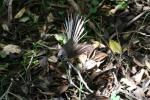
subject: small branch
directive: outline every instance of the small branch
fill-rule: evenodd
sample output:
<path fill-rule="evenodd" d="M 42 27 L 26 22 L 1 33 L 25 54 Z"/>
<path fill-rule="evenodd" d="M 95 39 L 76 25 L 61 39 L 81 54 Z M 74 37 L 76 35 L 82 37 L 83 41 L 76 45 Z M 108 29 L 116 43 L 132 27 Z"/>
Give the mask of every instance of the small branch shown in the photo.
<path fill-rule="evenodd" d="M 50 50 L 59 50 L 56 48 L 50 47 L 42 43 L 38 42 L 36 43 L 39 44 L 39 45 L 44 47 Z"/>
<path fill-rule="evenodd" d="M 69 66 L 68 75 L 68 77 L 69 83 L 79 90 L 81 92 L 86 94 L 90 94 L 86 92 L 85 92 L 82 90 L 72 81 L 71 76 L 71 66 Z"/>
<path fill-rule="evenodd" d="M 2 100 L 4 97 L 5 96 L 8 94 L 10 89 L 12 85 L 12 82 L 11 82 L 5 93 L 0 97 L 0 100 Z"/>
<path fill-rule="evenodd" d="M 26 70 L 28 70 L 32 63 L 34 56 L 35 55 L 32 55 L 29 63 Z"/>
<path fill-rule="evenodd" d="M 141 13 L 135 17 L 130 21 L 127 23 L 127 27 L 131 25 L 131 24 L 137 20 L 146 13 L 150 11 L 150 9 L 147 10 Z"/>
<path fill-rule="evenodd" d="M 9 0 L 8 3 L 8 23 L 10 23 L 12 19 L 12 4 L 13 0 Z"/>
<path fill-rule="evenodd" d="M 97 9 L 102 7 L 104 3 L 105 0 L 102 0 L 97 7 Z"/>
<path fill-rule="evenodd" d="M 71 63 L 67 62 L 69 66 L 70 67 L 74 69 L 77 73 L 81 82 L 83 83 L 86 88 L 89 92 L 93 93 L 93 90 L 90 89 L 87 84 L 82 77 L 78 69 L 74 67 Z"/>
<path fill-rule="evenodd" d="M 72 5 L 75 10 L 76 11 L 80 13 L 81 13 L 81 9 L 80 8 L 74 0 L 67 0 L 70 4 L 71 5 Z"/>

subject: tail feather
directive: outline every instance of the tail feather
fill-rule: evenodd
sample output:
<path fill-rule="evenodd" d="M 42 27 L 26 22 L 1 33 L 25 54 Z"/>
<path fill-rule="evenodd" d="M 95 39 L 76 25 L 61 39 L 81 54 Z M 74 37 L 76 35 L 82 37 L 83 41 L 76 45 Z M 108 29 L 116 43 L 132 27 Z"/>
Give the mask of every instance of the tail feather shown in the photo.
<path fill-rule="evenodd" d="M 74 43 L 78 43 L 80 40 L 85 34 L 83 24 L 84 26 L 85 21 L 82 17 L 78 15 L 74 18 L 73 19 L 72 15 L 68 16 L 68 17 L 65 21 L 65 25 L 64 25 L 67 35 L 68 40 L 71 39 L 72 39 Z"/>

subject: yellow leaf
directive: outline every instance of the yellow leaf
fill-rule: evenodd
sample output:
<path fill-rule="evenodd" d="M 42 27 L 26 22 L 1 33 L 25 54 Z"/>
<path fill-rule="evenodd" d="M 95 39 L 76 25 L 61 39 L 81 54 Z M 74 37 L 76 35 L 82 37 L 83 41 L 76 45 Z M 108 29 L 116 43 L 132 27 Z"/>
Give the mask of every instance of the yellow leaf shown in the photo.
<path fill-rule="evenodd" d="M 109 40 L 109 46 L 111 50 L 115 53 L 121 54 L 122 53 L 122 49 L 120 43 L 116 42 L 118 41 L 113 40 Z"/>
<path fill-rule="evenodd" d="M 22 16 L 25 12 L 26 11 L 25 7 L 23 8 L 16 14 L 14 18 L 16 19 L 22 17 Z"/>

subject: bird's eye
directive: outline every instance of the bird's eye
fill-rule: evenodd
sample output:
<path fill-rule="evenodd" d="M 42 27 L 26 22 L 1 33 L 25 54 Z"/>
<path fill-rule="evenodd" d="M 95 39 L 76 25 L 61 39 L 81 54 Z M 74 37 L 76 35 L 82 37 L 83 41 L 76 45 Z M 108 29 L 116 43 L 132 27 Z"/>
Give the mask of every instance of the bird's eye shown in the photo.
<path fill-rule="evenodd" d="M 58 60 L 61 61 L 63 61 L 65 58 L 65 56 L 61 54 L 61 55 L 58 56 Z"/>
<path fill-rule="evenodd" d="M 64 55 L 60 55 L 58 59 L 60 61 L 67 61 L 68 60 L 66 56 Z"/>
<path fill-rule="evenodd" d="M 60 59 L 64 59 L 64 55 L 60 55 Z"/>
<path fill-rule="evenodd" d="M 65 52 L 62 48 L 58 53 L 58 59 L 62 61 L 63 59 L 63 62 L 66 58 L 67 57 Z"/>

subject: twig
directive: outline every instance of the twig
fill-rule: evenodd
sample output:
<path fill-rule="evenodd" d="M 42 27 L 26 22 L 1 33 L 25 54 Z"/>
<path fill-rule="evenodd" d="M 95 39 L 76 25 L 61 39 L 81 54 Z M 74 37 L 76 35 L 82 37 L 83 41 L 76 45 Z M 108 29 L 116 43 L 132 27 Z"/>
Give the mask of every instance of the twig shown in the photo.
<path fill-rule="evenodd" d="M 50 6 L 61 8 L 69 8 L 67 6 L 55 4 L 50 4 Z"/>
<path fill-rule="evenodd" d="M 0 100 L 2 100 L 4 97 L 5 96 L 8 94 L 10 89 L 12 85 L 12 82 L 11 82 L 5 93 L 0 97 Z"/>
<path fill-rule="evenodd" d="M 97 7 L 97 9 L 102 7 L 104 3 L 105 0 L 102 0 Z"/>
<path fill-rule="evenodd" d="M 8 93 L 12 95 L 15 97 L 19 100 L 23 100 L 25 99 L 21 98 L 22 97 L 18 95 L 11 92 Z"/>
<path fill-rule="evenodd" d="M 76 71 L 78 75 L 80 80 L 84 85 L 89 92 L 93 93 L 93 90 L 90 89 L 87 84 L 82 77 L 78 69 L 73 66 L 70 62 L 67 62 L 70 68 L 72 68 Z"/>
<path fill-rule="evenodd" d="M 27 67 L 27 71 L 31 65 L 32 61 L 33 61 L 34 55 L 32 55 L 32 56 L 29 63 Z"/>
<path fill-rule="evenodd" d="M 75 10 L 76 11 L 80 13 L 81 13 L 81 9 L 80 8 L 74 0 L 68 0 L 68 2 L 72 5 Z"/>
<path fill-rule="evenodd" d="M 82 90 L 72 81 L 71 76 L 71 66 L 69 66 L 68 75 L 68 77 L 70 84 L 77 88 L 80 92 L 87 94 L 90 94 L 86 92 L 85 92 Z"/>
<path fill-rule="evenodd" d="M 36 43 L 50 50 L 59 50 L 56 48 L 50 47 L 42 43 L 38 42 Z"/>
<path fill-rule="evenodd" d="M 131 25 L 131 24 L 137 20 L 146 13 L 150 11 L 150 9 L 147 10 L 141 13 L 135 17 L 130 21 L 127 23 L 127 27 Z"/>
<path fill-rule="evenodd" d="M 12 4 L 13 0 L 9 0 L 8 3 L 8 22 L 9 24 L 12 19 Z"/>
<path fill-rule="evenodd" d="M 150 37 L 150 35 L 145 34 L 147 33 L 140 32 L 136 32 L 138 33 L 145 36 Z"/>

